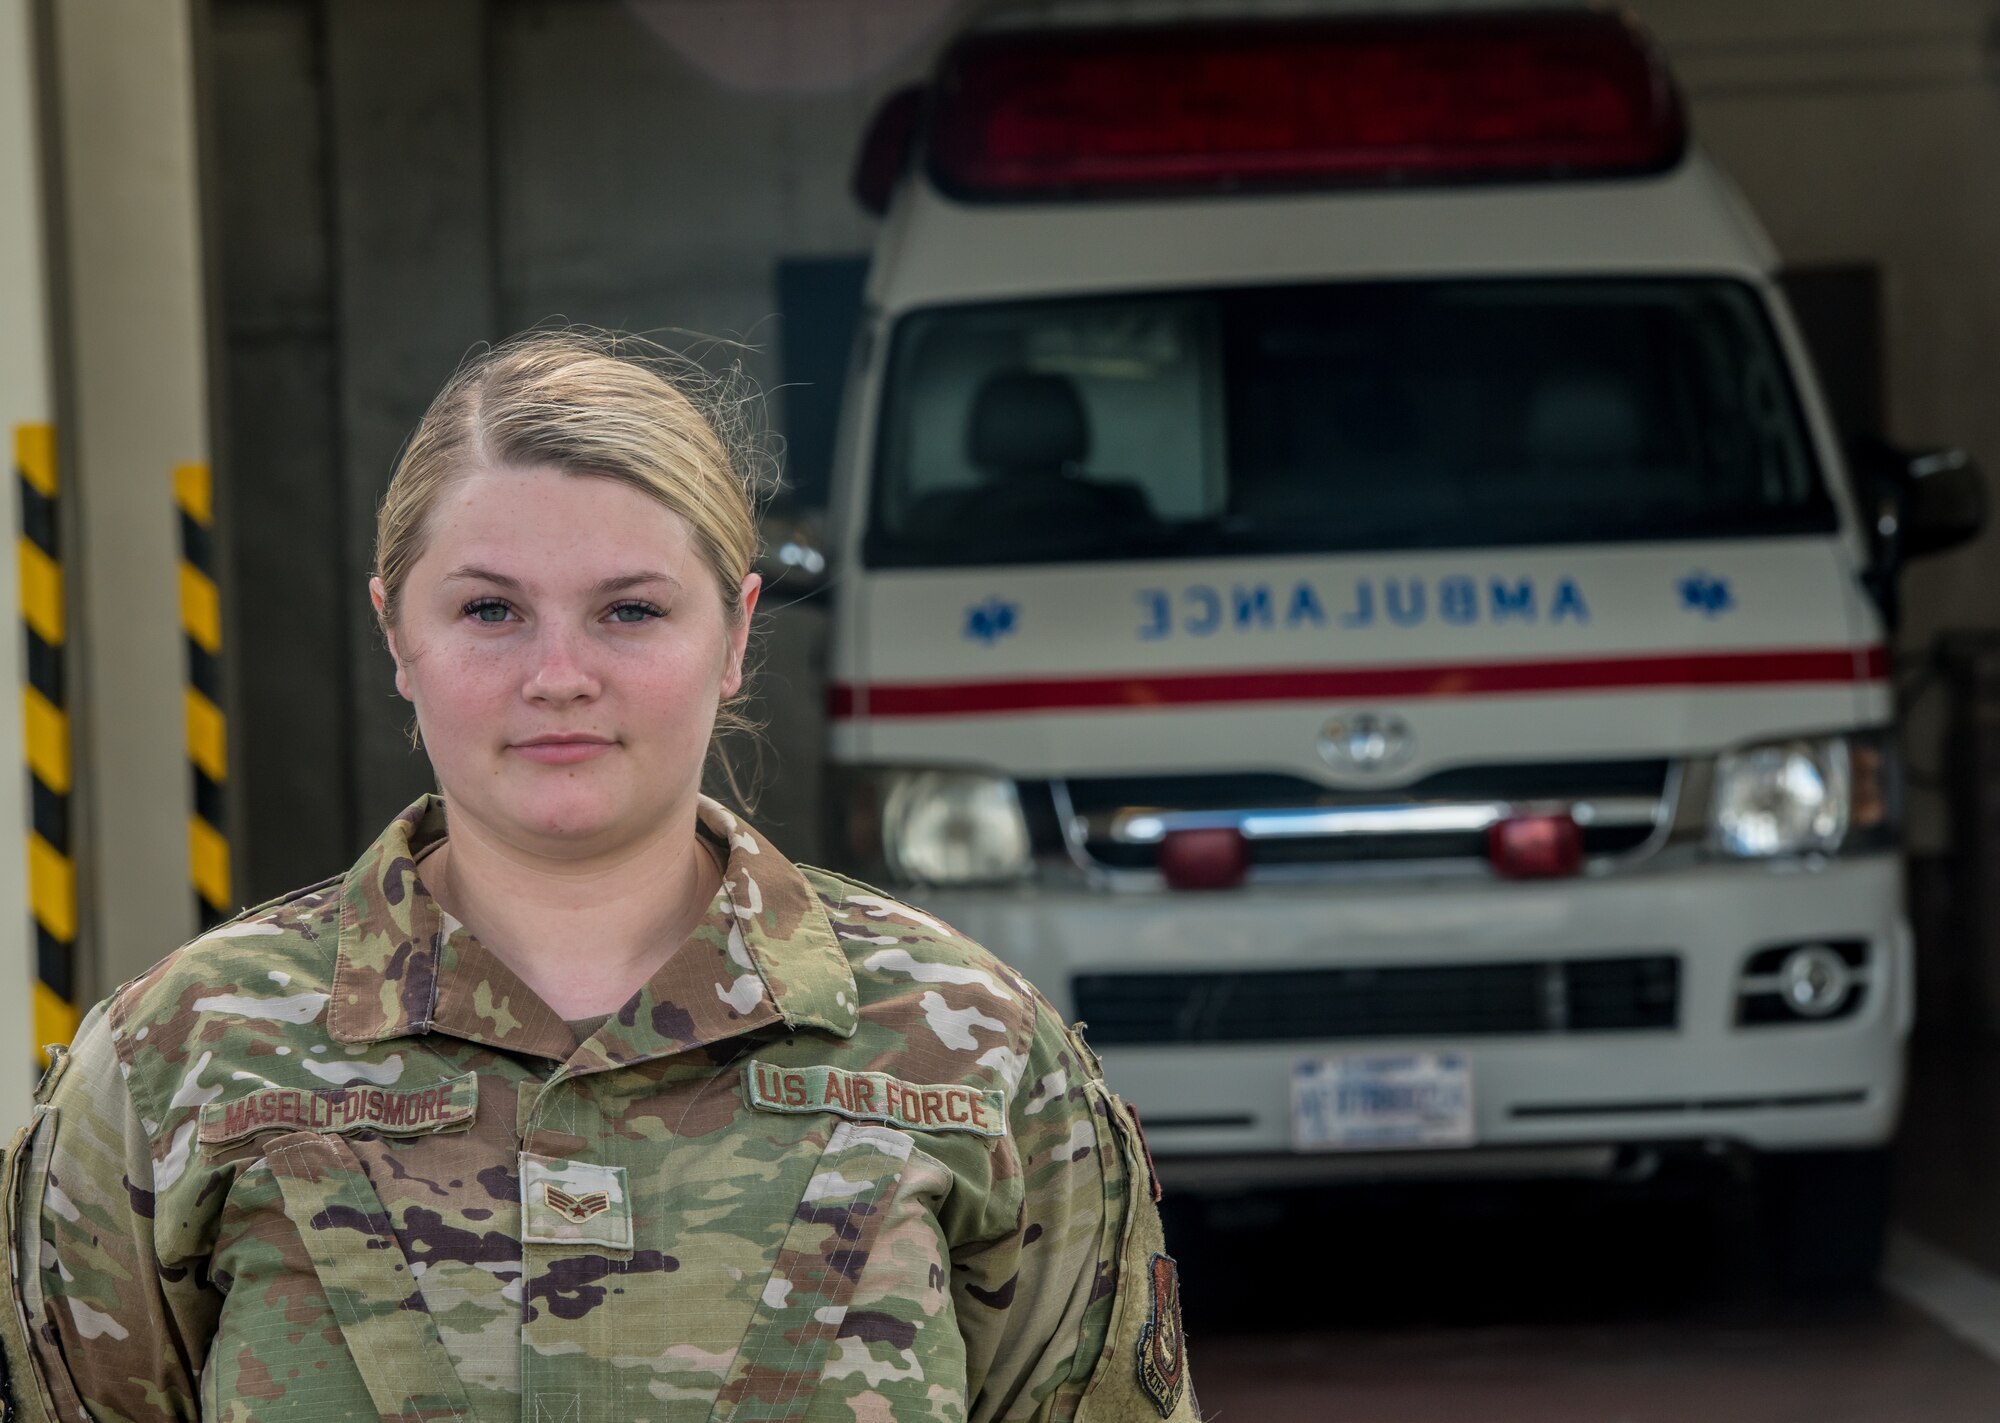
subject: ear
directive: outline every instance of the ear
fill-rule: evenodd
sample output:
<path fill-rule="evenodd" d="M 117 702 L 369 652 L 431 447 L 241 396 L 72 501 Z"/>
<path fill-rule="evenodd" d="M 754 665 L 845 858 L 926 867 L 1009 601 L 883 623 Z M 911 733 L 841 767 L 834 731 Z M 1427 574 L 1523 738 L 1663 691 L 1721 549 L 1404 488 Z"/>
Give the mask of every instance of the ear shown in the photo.
<path fill-rule="evenodd" d="M 370 598 L 395 667 L 394 683 L 398 692 L 405 700 L 413 700 L 403 659 L 398 646 L 396 633 L 384 615 L 386 600 L 386 589 L 379 577 L 371 577 L 368 585 Z"/>
<path fill-rule="evenodd" d="M 761 592 L 762 580 L 759 574 L 753 572 L 746 575 L 739 587 L 739 601 L 740 613 L 729 633 L 729 660 L 721 691 L 724 700 L 733 697 L 740 691 L 743 681 L 743 665 L 751 620 Z"/>

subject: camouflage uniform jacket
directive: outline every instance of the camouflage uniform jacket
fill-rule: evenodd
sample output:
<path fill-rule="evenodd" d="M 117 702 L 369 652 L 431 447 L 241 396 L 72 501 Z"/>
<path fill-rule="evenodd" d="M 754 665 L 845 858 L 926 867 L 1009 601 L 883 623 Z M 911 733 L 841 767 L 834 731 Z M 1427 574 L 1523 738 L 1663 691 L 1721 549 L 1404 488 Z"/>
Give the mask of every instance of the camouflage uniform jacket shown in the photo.
<path fill-rule="evenodd" d="M 700 929 L 624 1007 L 585 1041 L 427 895 L 415 861 L 445 834 L 443 804 L 426 798 L 397 819 L 345 877 L 259 908 L 189 944 L 97 1007 L 44 1083 L 5 1170 L 14 1300 L 2 1330 L 18 1413 L 63 1421 L 433 1419 L 578 1423 L 642 1420 L 1192 1419 L 1173 1268 L 1163 1252 L 1144 1146 L 1089 1052 L 1020 976 L 934 919 L 853 881 L 791 864 L 725 810 L 703 803 L 702 831 L 727 861 L 722 887 Z"/>

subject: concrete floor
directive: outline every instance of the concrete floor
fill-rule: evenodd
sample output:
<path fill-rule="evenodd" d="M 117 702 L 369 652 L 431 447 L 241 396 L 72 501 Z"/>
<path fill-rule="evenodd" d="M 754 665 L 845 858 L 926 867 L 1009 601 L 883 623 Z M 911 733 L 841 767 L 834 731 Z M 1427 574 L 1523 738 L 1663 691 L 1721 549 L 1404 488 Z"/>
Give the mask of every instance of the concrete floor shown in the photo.
<path fill-rule="evenodd" d="M 2000 1367 L 1907 1306 L 1879 1300 L 1864 1308 L 1720 1322 L 1659 1321 L 1598 1325 L 1286 1333 L 1192 1339 L 1190 1356 L 1205 1417 L 1225 1423 L 1323 1419 L 1357 1423 L 1766 1423 L 1989 1423 L 2000 1414 Z"/>
<path fill-rule="evenodd" d="M 1227 1423 L 1328 1419 L 1349 1423 L 1915 1423 L 1993 1423 L 2000 1413 L 2000 1331 L 1990 1331 L 1985 1350 L 1955 1335 L 1951 1323 L 1904 1299 L 1905 1250 L 1929 1251 L 1901 1238 L 1884 1289 L 1843 1298 L 1791 1299 L 1766 1278 L 1745 1215 L 1670 1198 L 1595 1207 L 1568 1193 L 1528 1193 L 1483 1210 L 1442 1216 L 1395 1202 L 1328 1199 L 1248 1232 L 1182 1234 L 1174 1248 L 1191 1245 L 1186 1284 L 1191 1360 L 1205 1417 Z M 1320 1235 L 1301 1225 L 1318 1214 Z"/>

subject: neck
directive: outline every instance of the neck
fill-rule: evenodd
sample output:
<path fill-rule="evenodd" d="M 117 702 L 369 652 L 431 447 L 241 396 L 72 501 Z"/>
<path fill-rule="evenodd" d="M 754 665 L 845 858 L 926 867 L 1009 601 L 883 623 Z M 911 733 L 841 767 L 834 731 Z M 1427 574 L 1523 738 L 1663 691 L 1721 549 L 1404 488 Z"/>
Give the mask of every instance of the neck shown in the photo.
<path fill-rule="evenodd" d="M 450 820 L 450 837 L 422 861 L 422 879 L 434 898 L 565 1020 L 614 1012 L 665 963 L 702 921 L 721 883 L 721 870 L 696 836 L 693 805 L 664 823 L 656 834 L 612 854 L 583 861 L 554 860 L 496 838 L 477 825 Z"/>

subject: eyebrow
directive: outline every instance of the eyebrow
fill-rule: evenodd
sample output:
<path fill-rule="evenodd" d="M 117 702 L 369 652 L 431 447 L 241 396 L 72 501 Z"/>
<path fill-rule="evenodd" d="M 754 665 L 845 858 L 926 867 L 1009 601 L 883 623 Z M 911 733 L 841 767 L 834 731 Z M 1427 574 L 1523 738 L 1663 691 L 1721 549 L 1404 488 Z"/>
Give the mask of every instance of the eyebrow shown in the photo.
<path fill-rule="evenodd" d="M 611 576 L 600 580 L 590 591 L 595 596 L 603 596 L 650 584 L 664 584 L 676 592 L 680 587 L 679 581 L 670 575 L 662 572 L 641 571 Z M 445 581 L 467 580 L 488 582 L 516 592 L 526 592 L 525 585 L 511 576 L 476 565 L 462 565 L 445 575 Z"/>
<path fill-rule="evenodd" d="M 592 590 L 594 594 L 601 596 L 651 584 L 664 584 L 677 593 L 680 587 L 678 580 L 663 572 L 636 572 L 606 578 L 598 582 Z"/>
<path fill-rule="evenodd" d="M 467 580 L 488 582 L 517 591 L 523 591 L 523 585 L 517 580 L 507 575 L 473 565 L 463 565 L 446 573 L 444 581 Z"/>

